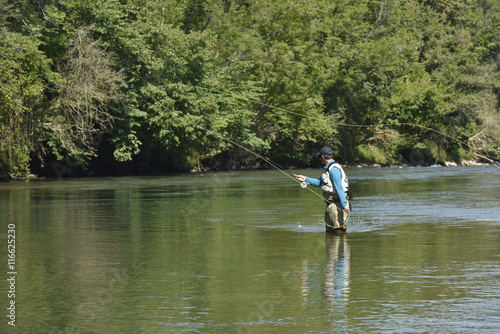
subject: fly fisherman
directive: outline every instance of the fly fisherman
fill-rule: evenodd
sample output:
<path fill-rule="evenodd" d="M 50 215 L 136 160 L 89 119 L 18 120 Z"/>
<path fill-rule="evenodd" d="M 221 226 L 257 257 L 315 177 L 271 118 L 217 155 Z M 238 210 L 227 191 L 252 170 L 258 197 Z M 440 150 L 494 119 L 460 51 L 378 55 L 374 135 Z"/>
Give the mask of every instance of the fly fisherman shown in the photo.
<path fill-rule="evenodd" d="M 301 175 L 294 175 L 297 180 L 301 182 L 306 182 L 311 185 L 316 186 L 320 186 L 323 191 L 323 196 L 327 204 L 325 214 L 326 232 L 346 232 L 346 227 L 348 214 L 350 210 L 348 199 L 349 199 L 348 192 L 350 194 L 347 176 L 341 166 L 333 160 L 333 150 L 329 147 L 324 147 L 317 153 L 326 171 L 318 178 L 312 178 Z"/>

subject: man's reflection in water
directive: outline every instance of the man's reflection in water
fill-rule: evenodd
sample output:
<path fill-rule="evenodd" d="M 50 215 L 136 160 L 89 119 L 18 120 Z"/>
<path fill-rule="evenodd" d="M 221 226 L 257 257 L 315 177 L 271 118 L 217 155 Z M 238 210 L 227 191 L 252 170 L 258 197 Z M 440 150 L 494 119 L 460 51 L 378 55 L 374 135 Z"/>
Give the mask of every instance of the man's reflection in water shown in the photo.
<path fill-rule="evenodd" d="M 350 292 L 350 251 L 346 234 L 332 234 L 326 233 L 326 253 L 325 270 L 324 293 L 327 310 L 329 310 L 335 318 L 342 318 L 345 314 L 347 304 Z"/>
<path fill-rule="evenodd" d="M 337 234 L 327 233 L 325 242 L 326 258 L 323 266 L 319 258 L 321 255 L 323 246 L 321 246 L 321 253 L 315 253 L 315 262 L 310 259 L 303 259 L 298 274 L 300 278 L 300 290 L 303 301 L 303 307 L 308 308 L 320 301 L 323 303 L 325 311 L 328 313 L 328 320 L 338 325 L 339 321 L 345 320 L 346 316 L 346 310 L 350 294 L 350 251 L 346 234 Z"/>

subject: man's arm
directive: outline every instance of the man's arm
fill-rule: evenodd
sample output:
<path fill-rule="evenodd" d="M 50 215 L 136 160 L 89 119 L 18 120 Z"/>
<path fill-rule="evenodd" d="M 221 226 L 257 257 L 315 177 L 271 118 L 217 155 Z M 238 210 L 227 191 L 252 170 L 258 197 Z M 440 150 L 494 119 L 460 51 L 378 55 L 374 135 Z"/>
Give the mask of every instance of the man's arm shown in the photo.
<path fill-rule="evenodd" d="M 346 197 L 342 186 L 342 174 L 339 168 L 331 168 L 330 173 L 330 179 L 332 180 L 332 184 L 333 184 L 336 191 L 342 207 L 343 207 L 346 212 L 349 212 L 349 207 L 347 203 Z"/>
<path fill-rule="evenodd" d="M 306 176 L 305 179 L 306 182 L 311 185 L 316 186 L 321 186 L 321 177 L 317 178 L 311 178 Z"/>
<path fill-rule="evenodd" d="M 296 175 L 294 174 L 295 177 L 298 181 L 303 182 L 305 181 L 306 182 L 311 185 L 316 186 L 320 186 L 321 184 L 321 177 L 317 178 L 311 178 L 306 176 L 300 175 Z"/>

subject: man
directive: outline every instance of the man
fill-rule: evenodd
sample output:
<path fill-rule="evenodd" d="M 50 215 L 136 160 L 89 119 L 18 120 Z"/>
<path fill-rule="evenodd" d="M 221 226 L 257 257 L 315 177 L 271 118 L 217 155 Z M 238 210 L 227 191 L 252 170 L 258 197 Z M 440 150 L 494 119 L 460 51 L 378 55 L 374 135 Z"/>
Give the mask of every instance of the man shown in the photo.
<path fill-rule="evenodd" d="M 316 179 L 301 175 L 294 175 L 298 181 L 307 183 L 314 186 L 321 186 L 324 198 L 327 204 L 325 214 L 326 232 L 345 232 L 348 214 L 350 210 L 347 194 L 349 190 L 348 179 L 342 167 L 333 160 L 333 150 L 329 147 L 324 147 L 317 153 L 325 167 L 325 173 L 320 177 Z"/>

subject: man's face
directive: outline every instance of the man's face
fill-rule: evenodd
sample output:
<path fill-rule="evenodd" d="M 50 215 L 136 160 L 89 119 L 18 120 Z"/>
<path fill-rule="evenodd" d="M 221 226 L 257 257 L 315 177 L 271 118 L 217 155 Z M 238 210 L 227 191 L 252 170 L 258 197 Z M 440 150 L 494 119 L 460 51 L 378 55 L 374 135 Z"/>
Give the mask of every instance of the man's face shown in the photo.
<path fill-rule="evenodd" d="M 326 165 L 326 158 L 322 155 L 321 154 L 320 159 L 321 163 L 324 165 Z"/>

